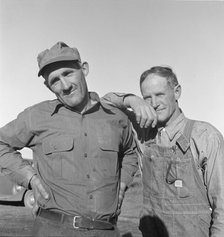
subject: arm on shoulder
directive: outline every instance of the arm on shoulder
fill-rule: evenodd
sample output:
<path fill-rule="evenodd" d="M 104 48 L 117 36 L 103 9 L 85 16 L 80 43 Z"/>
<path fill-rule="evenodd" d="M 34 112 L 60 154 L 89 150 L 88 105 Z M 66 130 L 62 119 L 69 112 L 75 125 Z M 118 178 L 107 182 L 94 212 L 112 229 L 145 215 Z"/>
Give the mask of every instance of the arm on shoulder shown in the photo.
<path fill-rule="evenodd" d="M 137 124 L 139 124 L 140 128 L 146 128 L 151 126 L 152 128 L 156 126 L 157 122 L 157 116 L 155 111 L 151 105 L 146 102 L 140 97 L 133 94 L 129 94 L 121 93 L 120 93 L 111 92 L 102 97 L 103 102 L 111 104 L 123 110 L 126 109 L 131 108 L 134 112 Z"/>

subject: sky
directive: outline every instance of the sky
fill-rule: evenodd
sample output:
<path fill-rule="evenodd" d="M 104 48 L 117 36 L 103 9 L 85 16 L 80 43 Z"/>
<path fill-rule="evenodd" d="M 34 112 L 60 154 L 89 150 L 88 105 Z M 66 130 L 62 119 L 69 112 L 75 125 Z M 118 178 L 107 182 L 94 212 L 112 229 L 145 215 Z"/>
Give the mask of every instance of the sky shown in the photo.
<path fill-rule="evenodd" d="M 77 47 L 81 55 L 82 61 L 88 61 L 90 70 L 87 80 L 89 91 L 96 91 L 101 96 L 111 91 L 133 93 L 140 96 L 139 79 L 142 72 L 156 65 L 166 65 L 171 67 L 176 74 L 182 87 L 182 93 L 179 103 L 186 117 L 206 121 L 212 124 L 224 134 L 224 125 L 223 121 L 224 115 L 223 105 L 224 97 L 224 1 L 172 1 L 166 0 L 162 1 L 138 0 L 6 0 L 0 0 L 0 128 L 8 122 L 16 118 L 17 114 L 26 108 L 44 100 L 54 99 L 56 97 L 43 85 L 43 78 L 37 76 L 38 71 L 37 58 L 38 53 L 53 46 L 57 41 L 62 41 L 72 47 Z"/>

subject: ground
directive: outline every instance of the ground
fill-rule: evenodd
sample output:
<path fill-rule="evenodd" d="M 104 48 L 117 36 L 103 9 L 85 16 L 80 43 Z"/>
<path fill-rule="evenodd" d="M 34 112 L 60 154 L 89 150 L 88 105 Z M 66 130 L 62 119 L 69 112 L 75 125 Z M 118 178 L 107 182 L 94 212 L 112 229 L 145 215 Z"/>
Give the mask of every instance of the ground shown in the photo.
<path fill-rule="evenodd" d="M 138 229 L 138 221 L 141 203 L 142 203 L 142 186 L 140 181 L 140 177 L 138 174 L 134 179 L 134 181 L 129 188 L 126 193 L 122 208 L 121 214 L 118 220 L 118 226 L 120 230 L 123 237 L 141 237 L 141 233 Z M 33 217 L 30 209 L 20 206 L 0 205 L 0 237 L 13 237 L 11 236 L 19 237 L 26 237 L 30 236 L 32 226 L 33 222 Z"/>

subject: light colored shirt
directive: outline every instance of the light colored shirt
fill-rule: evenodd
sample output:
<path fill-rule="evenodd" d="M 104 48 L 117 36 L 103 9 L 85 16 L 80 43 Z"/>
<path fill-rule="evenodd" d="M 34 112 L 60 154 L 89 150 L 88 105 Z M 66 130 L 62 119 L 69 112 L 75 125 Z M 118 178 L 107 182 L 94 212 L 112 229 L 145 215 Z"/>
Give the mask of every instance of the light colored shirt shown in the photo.
<path fill-rule="evenodd" d="M 212 210 L 211 237 L 224 237 L 224 142 L 222 134 L 213 126 L 207 122 L 199 121 L 195 121 L 190 142 L 190 146 L 198 172 L 205 186 L 209 202 Z M 155 138 L 157 144 L 169 147 L 175 145 L 176 141 L 182 133 L 187 120 L 183 113 L 181 113 L 176 120 L 175 120 L 168 126 L 164 128 L 160 128 L 157 133 Z M 142 129 L 136 124 L 135 115 L 130 111 L 126 110 L 127 113 L 133 124 L 139 141 L 141 153 L 144 153 L 144 142 L 150 137 L 149 129 Z M 104 98 L 108 103 L 112 103 L 123 110 L 125 107 L 123 103 L 124 94 L 118 93 L 109 93 Z"/>
<path fill-rule="evenodd" d="M 41 180 L 45 188 L 50 195 L 50 200 L 39 199 L 38 204 L 44 208 L 55 210 L 74 215 L 80 214 L 94 218 L 111 217 L 116 213 L 118 204 L 119 183 L 122 182 L 129 186 L 138 167 L 136 151 L 135 152 L 136 144 L 133 138 L 133 134 L 131 124 L 126 115 L 116 108 L 100 102 L 98 95 L 94 93 L 90 93 L 90 98 L 97 102 L 90 108 L 81 114 L 67 108 L 57 100 L 50 101 L 46 101 L 31 107 L 20 113 L 16 119 L 0 129 L 0 166 L 3 172 L 9 174 L 19 183 L 27 186 L 32 175 L 36 173 Z M 18 150 L 24 147 L 29 147 L 33 152 L 34 170 L 23 160 Z"/>

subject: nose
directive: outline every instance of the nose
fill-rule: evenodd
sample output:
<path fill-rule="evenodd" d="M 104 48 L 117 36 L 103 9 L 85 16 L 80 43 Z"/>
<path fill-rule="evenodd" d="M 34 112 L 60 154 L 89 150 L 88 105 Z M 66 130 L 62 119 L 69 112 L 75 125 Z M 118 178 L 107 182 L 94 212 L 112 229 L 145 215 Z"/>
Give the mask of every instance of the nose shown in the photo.
<path fill-rule="evenodd" d="M 159 107 L 158 106 L 158 101 L 156 97 L 152 97 L 151 104 L 152 102 L 152 107 L 155 108 Z"/>
<path fill-rule="evenodd" d="M 60 78 L 63 91 L 66 92 L 70 91 L 72 87 L 72 85 L 70 81 L 63 77 Z"/>

